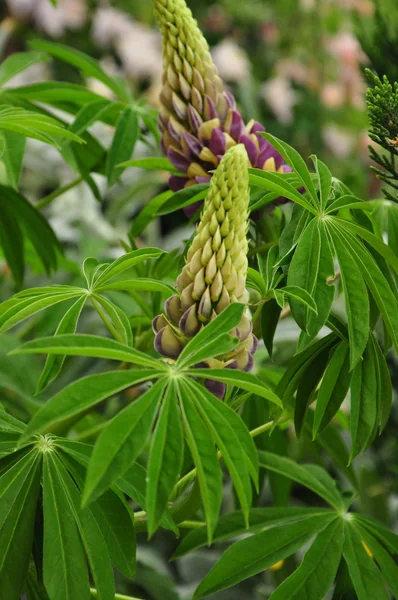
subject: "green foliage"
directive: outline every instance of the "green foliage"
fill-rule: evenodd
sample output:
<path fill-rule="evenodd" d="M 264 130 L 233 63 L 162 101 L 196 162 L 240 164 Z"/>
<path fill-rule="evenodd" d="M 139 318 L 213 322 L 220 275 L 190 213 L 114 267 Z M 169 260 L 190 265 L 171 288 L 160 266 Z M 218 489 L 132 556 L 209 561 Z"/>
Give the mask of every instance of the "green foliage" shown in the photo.
<path fill-rule="evenodd" d="M 356 460 L 388 426 L 394 396 L 389 367 L 398 349 L 398 219 L 394 197 L 387 192 L 387 201 L 364 202 L 332 174 L 327 165 L 312 155 L 312 171 L 297 151 L 269 133 L 262 134 L 290 166 L 292 174 L 249 169 L 251 192 L 247 285 L 253 333 L 261 339 L 254 373 L 224 367 L 218 357 L 237 352 L 246 306 L 233 301 L 186 343 L 176 360 L 159 358 L 154 348 L 151 324 L 166 299 L 177 294 L 174 285 L 193 237 L 187 240 L 184 251 L 146 247 L 147 232 L 163 219 L 204 199 L 209 185 L 202 182 L 179 191 L 155 192 L 135 208 L 127 239 L 113 252 L 92 250 L 79 269 L 75 256 L 59 243 L 41 210 L 76 184 L 57 189 L 34 205 L 18 191 L 27 137 L 51 145 L 100 202 L 104 199 L 96 177 L 106 179 L 107 193 L 124 184 L 122 176 L 127 169 L 146 169 L 148 181 L 156 170 L 179 174 L 166 158 L 134 156 L 139 142 L 154 143 L 155 111 L 133 96 L 125 82 L 107 74 L 91 56 L 58 43 L 35 41 L 30 52 L 12 55 L 0 65 L 0 87 L 32 64 L 55 57 L 104 85 L 114 94 L 110 100 L 77 83 L 49 82 L 0 90 L 0 131 L 6 182 L 0 186 L 0 241 L 3 253 L 19 290 L 0 303 L 0 395 L 8 411 L 0 409 L 0 598 L 19 600 L 23 593 L 30 600 L 105 600 L 132 598 L 117 594 L 115 584 L 128 591 L 128 578 L 156 597 L 178 598 L 175 588 L 161 571 L 136 570 L 136 533 L 146 532 L 154 544 L 163 536 L 182 538 L 172 558 L 176 559 L 211 544 L 228 547 L 196 589 L 195 599 L 220 592 L 268 570 L 285 561 L 268 594 L 272 600 L 323 600 L 333 590 L 350 590 L 361 600 L 397 595 L 397 536 L 378 520 L 360 514 L 360 482 Z M 373 139 L 391 154 L 381 166 L 392 168 L 383 177 L 394 187 L 395 91 L 387 82 L 376 79 L 368 98 Z M 294 343 L 280 344 L 281 319 L 292 315 Z M 108 149 L 92 134 L 91 125 L 101 122 L 112 132 Z M 293 207 L 257 213 L 281 195 L 293 202 Z M 26 273 L 33 286 L 22 290 L 27 262 L 38 272 Z M 41 269 L 58 275 L 43 286 Z M 221 400 L 210 391 L 214 384 L 226 389 Z M 69 114 L 67 121 L 52 115 Z M 114 578 L 114 566 L 123 576 Z"/>
<path fill-rule="evenodd" d="M 392 191 L 383 187 L 384 194 L 388 199 L 398 202 L 397 195 L 395 191 L 398 190 L 398 173 L 396 169 L 396 157 L 398 153 L 396 146 L 398 146 L 398 83 L 391 84 L 385 74 L 382 80 L 377 76 L 367 69 L 367 75 L 371 85 L 367 91 L 367 102 L 370 126 L 369 135 L 373 141 L 386 151 L 386 154 L 379 153 L 374 147 L 370 146 L 370 155 L 372 159 L 382 167 L 382 169 L 375 168 L 378 177 L 390 187 Z"/>

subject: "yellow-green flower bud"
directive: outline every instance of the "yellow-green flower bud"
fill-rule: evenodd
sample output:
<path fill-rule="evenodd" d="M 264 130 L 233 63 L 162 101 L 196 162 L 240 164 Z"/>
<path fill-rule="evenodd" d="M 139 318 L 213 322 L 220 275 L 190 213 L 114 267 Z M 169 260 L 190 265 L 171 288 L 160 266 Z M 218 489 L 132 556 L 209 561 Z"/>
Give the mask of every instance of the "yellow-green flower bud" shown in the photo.
<path fill-rule="evenodd" d="M 211 181 L 208 195 L 204 203 L 201 218 L 194 238 L 187 254 L 186 264 L 177 280 L 176 287 L 179 294 L 168 299 L 165 304 L 165 314 L 154 319 L 154 329 L 156 333 L 155 346 L 158 352 L 170 358 L 175 358 L 184 346 L 198 331 L 231 303 L 236 301 L 247 305 L 248 297 L 246 286 L 248 244 L 247 240 L 249 195 L 248 167 L 249 163 L 245 147 L 241 144 L 233 147 L 224 155 Z M 227 355 L 216 357 L 214 365 L 249 370 L 253 364 L 253 356 L 258 343 L 252 332 L 252 323 L 245 314 L 238 327 L 232 333 L 238 337 L 240 342 L 236 349 Z"/>

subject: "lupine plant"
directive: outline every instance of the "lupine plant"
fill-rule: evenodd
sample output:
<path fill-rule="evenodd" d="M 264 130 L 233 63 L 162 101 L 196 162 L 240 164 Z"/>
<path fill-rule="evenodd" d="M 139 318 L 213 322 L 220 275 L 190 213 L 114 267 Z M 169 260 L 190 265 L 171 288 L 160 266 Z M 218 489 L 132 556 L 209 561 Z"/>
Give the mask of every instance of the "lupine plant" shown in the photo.
<path fill-rule="evenodd" d="M 216 71 L 205 39 L 184 0 L 154 0 L 154 7 L 163 39 L 164 72 L 157 131 L 155 110 L 133 96 L 125 83 L 107 75 L 93 59 L 69 47 L 42 41 L 32 42 L 32 51 L 11 56 L 0 65 L 0 86 L 34 62 L 57 57 L 102 82 L 113 94 L 112 100 L 95 94 L 82 85 L 53 82 L 0 90 L 0 131 L 6 180 L 0 188 L 0 243 L 17 291 L 0 305 L 0 583 L 0 600 L 136 600 L 132 596 L 183 598 L 175 590 L 142 585 L 136 571 L 136 547 L 145 534 L 152 545 L 167 538 L 173 561 L 210 545 L 225 550 L 186 598 L 229 598 L 227 590 L 247 580 L 268 582 L 264 596 L 273 600 L 317 600 L 332 599 L 387 600 L 398 595 L 398 537 L 381 521 L 360 510 L 357 459 L 379 440 L 389 422 L 393 396 L 389 365 L 398 348 L 397 221 L 393 210 L 379 219 L 385 200 L 367 202 L 357 197 L 314 155 L 311 170 L 298 152 L 254 121 L 245 123 Z M 170 172 L 169 190 L 163 191 L 137 212 L 116 259 L 87 257 L 75 274 L 29 288 L 24 284 L 26 252 L 38 256 L 36 268 L 59 273 L 66 261 L 63 249 L 45 217 L 45 206 L 83 181 L 102 200 L 93 175 L 106 177 L 109 188 L 118 183 L 124 170 L 137 167 Z M 76 173 L 76 179 L 32 205 L 18 190 L 27 136 L 55 146 Z M 145 232 L 152 221 L 184 209 L 193 218 L 183 247 L 170 251 L 145 245 Z M 286 362 L 278 354 L 278 331 L 288 316 L 295 325 L 294 349 Z M 113 141 L 107 149 L 87 130 L 96 121 L 114 128 Z M 382 106 L 371 114 L 373 136 L 384 126 Z M 157 156 L 130 158 L 139 139 Z M 33 391 L 28 382 L 40 359 L 41 370 Z M 391 103 L 390 122 L 398 120 L 396 103 Z"/>

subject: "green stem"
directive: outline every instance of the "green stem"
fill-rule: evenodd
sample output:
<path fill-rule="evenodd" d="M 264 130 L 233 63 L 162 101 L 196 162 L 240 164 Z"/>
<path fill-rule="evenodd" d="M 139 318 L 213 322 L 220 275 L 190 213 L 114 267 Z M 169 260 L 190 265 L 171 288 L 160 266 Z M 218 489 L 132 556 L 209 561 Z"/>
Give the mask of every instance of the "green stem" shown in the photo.
<path fill-rule="evenodd" d="M 200 528 L 206 525 L 206 522 L 188 520 L 180 523 L 178 525 L 179 528 L 190 529 L 195 529 Z"/>
<path fill-rule="evenodd" d="M 197 472 L 196 468 L 194 468 L 178 481 L 174 489 L 172 496 L 175 497 L 179 497 L 189 484 L 196 476 Z M 267 431 L 271 430 L 275 425 L 275 421 L 270 421 L 260 426 L 249 432 L 252 438 L 256 437 Z M 147 518 L 147 514 L 144 510 L 139 512 L 135 513 L 135 520 L 143 524 Z M 292 419 L 291 415 L 285 415 L 278 420 L 277 425 L 284 423 Z M 217 457 L 218 459 L 222 458 L 222 453 L 218 450 Z M 185 519 L 184 519 L 183 523 L 196 523 Z M 177 521 L 177 525 L 181 528 L 182 524 Z"/>
<path fill-rule="evenodd" d="M 120 594 L 115 594 L 114 599 L 117 600 L 141 600 L 137 598 Z M 91 597 L 95 598 L 99 598 L 97 590 L 93 588 L 90 589 Z"/>
<path fill-rule="evenodd" d="M 272 246 L 277 245 L 278 241 L 271 241 L 257 246 L 248 250 L 248 257 L 256 256 L 259 253 L 261 253 L 271 248 Z"/>
<path fill-rule="evenodd" d="M 38 210 L 50 204 L 54 200 L 76 186 L 83 182 L 83 177 L 79 177 L 74 180 L 68 184 L 59 188 L 53 192 L 46 196 L 41 199 L 35 206 Z"/>

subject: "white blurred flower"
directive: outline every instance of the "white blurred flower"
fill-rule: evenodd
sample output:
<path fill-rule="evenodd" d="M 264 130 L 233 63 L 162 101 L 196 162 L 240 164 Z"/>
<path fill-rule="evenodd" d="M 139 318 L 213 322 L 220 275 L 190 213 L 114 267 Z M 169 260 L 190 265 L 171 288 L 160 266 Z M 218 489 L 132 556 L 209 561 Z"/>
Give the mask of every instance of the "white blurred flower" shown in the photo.
<path fill-rule="evenodd" d="M 326 147 L 336 156 L 340 158 L 347 158 L 351 153 L 355 144 L 355 139 L 353 135 L 342 129 L 334 125 L 329 125 L 324 128 L 322 136 Z"/>
<path fill-rule="evenodd" d="M 106 47 L 113 46 L 121 60 L 123 68 L 128 75 L 139 78 L 154 77 L 160 76 L 162 68 L 161 45 L 160 35 L 155 31 L 144 25 L 133 20 L 124 13 L 116 9 L 110 8 L 104 8 L 97 11 L 94 16 L 92 34 L 96 43 Z"/>
<path fill-rule="evenodd" d="M 33 19 L 39 29 L 53 37 L 59 37 L 63 35 L 66 29 L 78 29 L 84 25 L 87 17 L 87 7 L 86 0 L 58 0 L 57 6 L 53 6 L 49 0 L 5 0 L 10 12 L 12 16 L 23 19 Z"/>
<path fill-rule="evenodd" d="M 234 40 L 227 38 L 212 49 L 212 57 L 219 71 L 220 77 L 224 80 L 230 82 L 239 82 L 247 79 L 250 72 L 250 63 L 244 51 L 238 46 Z"/>
<path fill-rule="evenodd" d="M 283 125 L 287 125 L 293 121 L 293 109 L 298 100 L 297 95 L 292 86 L 288 78 L 282 76 L 278 76 L 268 81 L 262 86 L 261 93 L 264 99 L 276 116 L 276 117 Z"/>

